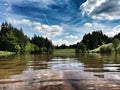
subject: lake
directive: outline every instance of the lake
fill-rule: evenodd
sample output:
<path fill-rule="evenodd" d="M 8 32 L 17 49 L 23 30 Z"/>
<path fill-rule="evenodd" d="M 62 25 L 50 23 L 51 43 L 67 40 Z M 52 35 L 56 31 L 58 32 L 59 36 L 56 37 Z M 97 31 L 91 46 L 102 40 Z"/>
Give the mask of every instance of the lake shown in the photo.
<path fill-rule="evenodd" d="M 14 55 L 10 56 L 0 57 L 0 90 L 120 90 L 120 55 L 110 54 L 81 54 L 79 55 L 64 55 L 60 56 L 50 55 Z"/>

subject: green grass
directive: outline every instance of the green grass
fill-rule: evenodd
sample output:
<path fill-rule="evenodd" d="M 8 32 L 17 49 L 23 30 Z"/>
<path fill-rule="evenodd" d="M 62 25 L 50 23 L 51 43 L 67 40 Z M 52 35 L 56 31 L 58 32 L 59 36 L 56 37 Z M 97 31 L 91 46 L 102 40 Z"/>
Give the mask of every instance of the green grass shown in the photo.
<path fill-rule="evenodd" d="M 91 53 L 100 53 L 100 49 L 101 47 L 112 46 L 112 43 L 108 43 L 110 44 L 105 44 L 95 49 L 88 51 Z"/>
<path fill-rule="evenodd" d="M 72 56 L 76 54 L 75 51 L 75 49 L 55 49 L 53 53 L 54 55 L 63 56 Z M 95 49 L 89 51 L 89 53 L 100 53 L 100 48 L 103 47 L 112 46 L 112 43 L 108 43 L 110 44 L 105 44 Z M 112 49 L 113 49 L 113 48 L 112 47 Z"/>
<path fill-rule="evenodd" d="M 75 55 L 75 49 L 55 49 L 53 53 L 54 55 L 58 55 L 67 56 Z"/>
<path fill-rule="evenodd" d="M 4 56 L 8 55 L 15 54 L 14 52 L 2 51 L 0 51 L 0 56 Z"/>

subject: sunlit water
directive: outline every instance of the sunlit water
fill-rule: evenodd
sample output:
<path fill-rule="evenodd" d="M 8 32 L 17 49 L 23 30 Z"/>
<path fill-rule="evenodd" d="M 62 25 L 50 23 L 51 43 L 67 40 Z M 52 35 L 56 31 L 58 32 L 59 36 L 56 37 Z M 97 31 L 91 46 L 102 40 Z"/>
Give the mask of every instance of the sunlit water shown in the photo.
<path fill-rule="evenodd" d="M 115 54 L 110 55 L 92 54 L 81 54 L 83 55 L 64 56 L 44 55 L 28 55 L 10 56 L 0 57 L 0 90 L 120 90 L 120 55 L 113 55 Z"/>

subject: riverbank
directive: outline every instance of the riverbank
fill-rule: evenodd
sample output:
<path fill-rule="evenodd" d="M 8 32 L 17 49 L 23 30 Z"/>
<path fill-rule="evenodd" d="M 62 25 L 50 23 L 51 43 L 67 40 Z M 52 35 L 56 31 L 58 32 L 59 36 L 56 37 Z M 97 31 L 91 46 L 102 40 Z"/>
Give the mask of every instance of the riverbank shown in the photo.
<path fill-rule="evenodd" d="M 107 43 L 109 44 L 105 44 L 100 46 L 99 47 L 89 51 L 89 53 L 114 53 L 114 51 L 115 53 L 114 48 L 112 43 Z"/>
<path fill-rule="evenodd" d="M 71 56 L 75 55 L 75 49 L 55 49 L 53 53 L 55 55 L 70 56 L 73 55 Z"/>
<path fill-rule="evenodd" d="M 14 52 L 4 51 L 0 51 L 0 56 L 3 56 L 15 54 Z"/>

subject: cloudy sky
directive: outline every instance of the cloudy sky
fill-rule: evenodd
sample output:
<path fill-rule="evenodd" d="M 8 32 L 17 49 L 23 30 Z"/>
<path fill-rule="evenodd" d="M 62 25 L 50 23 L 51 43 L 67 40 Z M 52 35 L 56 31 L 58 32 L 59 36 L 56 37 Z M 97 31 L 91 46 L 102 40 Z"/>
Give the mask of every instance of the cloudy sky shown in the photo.
<path fill-rule="evenodd" d="M 13 24 L 12 25 L 18 28 L 23 28 L 24 33 L 30 37 L 33 37 L 35 33 L 36 34 L 45 37 L 47 37 L 52 40 L 52 42 L 56 45 L 64 44 L 64 43 L 68 45 L 73 44 L 81 40 L 84 34 L 87 33 L 98 30 L 103 30 L 104 33 L 109 36 L 112 36 L 120 32 L 120 0 L 0 0 L 0 24 L 5 21 L 6 21 Z"/>

